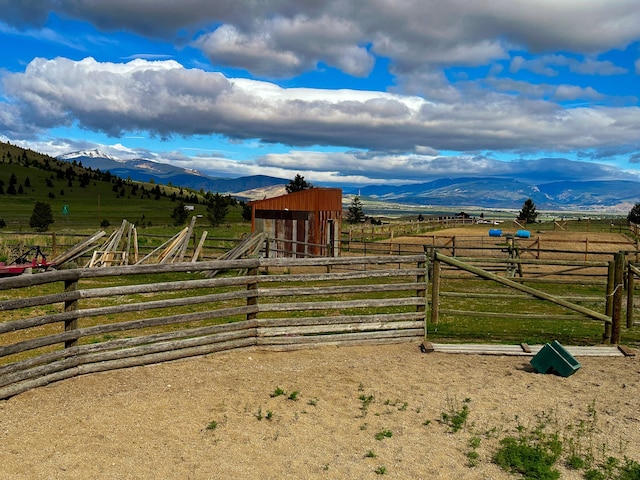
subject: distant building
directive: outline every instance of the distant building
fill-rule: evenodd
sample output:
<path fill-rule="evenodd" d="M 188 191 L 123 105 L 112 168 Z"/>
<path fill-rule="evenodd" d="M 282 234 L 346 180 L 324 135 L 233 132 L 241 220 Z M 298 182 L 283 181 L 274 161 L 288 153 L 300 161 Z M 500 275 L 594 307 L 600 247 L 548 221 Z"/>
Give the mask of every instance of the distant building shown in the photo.
<path fill-rule="evenodd" d="M 312 188 L 285 195 L 251 202 L 252 212 L 252 232 L 266 233 L 269 239 L 269 257 L 339 256 L 342 215 L 342 190 L 335 188 Z"/>

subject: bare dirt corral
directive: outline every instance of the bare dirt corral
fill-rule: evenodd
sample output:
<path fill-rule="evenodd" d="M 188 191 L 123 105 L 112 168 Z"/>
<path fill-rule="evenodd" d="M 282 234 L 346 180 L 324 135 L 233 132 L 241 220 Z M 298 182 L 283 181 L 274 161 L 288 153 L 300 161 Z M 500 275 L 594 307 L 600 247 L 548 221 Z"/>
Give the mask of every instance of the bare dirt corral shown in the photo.
<path fill-rule="evenodd" d="M 417 343 L 379 346 L 327 347 L 289 352 L 239 350 L 175 362 L 79 377 L 30 391 L 0 403 L 0 467 L 3 479 L 183 479 L 378 478 L 375 470 L 384 467 L 388 479 L 513 479 L 490 461 L 499 439 L 515 432 L 516 420 L 530 428 L 540 423 L 540 415 L 549 415 L 550 428 L 575 439 L 579 436 L 566 428 L 583 420 L 595 428 L 594 438 L 579 437 L 581 448 L 592 446 L 597 456 L 608 455 L 640 461 L 640 363 L 638 358 L 580 358 L 583 367 L 569 378 L 533 373 L 528 358 L 430 353 L 421 353 Z M 469 398 L 469 420 L 465 430 L 452 434 L 440 421 L 442 413 L 459 410 Z M 468 440 L 477 434 L 481 439 L 478 466 L 467 466 Z M 563 479 L 582 478 L 580 474 L 559 466 Z M 374 435 L 385 430 L 393 434 L 378 441 Z M 595 405 L 595 420 L 586 414 Z M 272 397 L 278 387 L 287 394 Z M 212 421 L 218 422 L 215 429 L 206 429 Z M 366 397 L 373 401 L 363 410 Z"/>

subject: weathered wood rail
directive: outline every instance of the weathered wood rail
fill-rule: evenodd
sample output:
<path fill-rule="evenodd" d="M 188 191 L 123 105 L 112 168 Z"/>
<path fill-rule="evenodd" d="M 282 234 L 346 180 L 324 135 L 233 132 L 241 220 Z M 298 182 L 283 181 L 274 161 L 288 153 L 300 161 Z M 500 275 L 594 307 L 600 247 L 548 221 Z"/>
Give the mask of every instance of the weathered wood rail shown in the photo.
<path fill-rule="evenodd" d="M 426 254 L 408 256 L 358 257 L 307 259 L 248 259 L 191 263 L 158 264 L 64 270 L 0 279 L 0 399 L 60 380 L 83 374 L 154 363 L 231 349 L 253 346 L 287 349 L 320 344 L 370 344 L 410 341 L 423 338 L 425 333 L 427 277 Z M 232 270 L 247 271 L 244 275 L 206 278 L 206 271 Z"/>
<path fill-rule="evenodd" d="M 581 260 L 587 261 L 601 259 L 621 250 L 630 251 L 640 256 L 640 243 L 638 239 L 629 239 L 622 241 L 601 240 L 586 238 L 580 240 L 546 239 L 541 237 L 521 239 L 517 238 L 509 239 L 505 237 L 473 236 L 465 236 L 457 235 L 451 236 L 422 234 L 415 237 L 415 241 L 394 242 L 392 237 L 389 241 L 343 241 L 342 251 L 354 254 L 370 255 L 395 254 L 400 255 L 420 252 L 426 247 L 439 249 L 454 257 L 463 256 L 504 257 L 510 248 L 520 256 L 527 258 L 550 260 L 554 259 Z M 564 244 L 568 248 L 557 248 Z"/>
<path fill-rule="evenodd" d="M 516 258 L 509 260 L 478 258 L 454 258 L 441 254 L 436 248 L 431 251 L 431 275 L 430 324 L 438 324 L 441 314 L 463 317 L 542 320 L 570 320 L 584 318 L 604 324 L 603 342 L 617 344 L 620 340 L 623 311 L 623 297 L 626 289 L 626 328 L 633 328 L 634 294 L 634 278 L 640 274 L 640 270 L 625 258 L 625 252 L 616 253 L 610 262 L 542 260 Z M 476 298 L 488 303 L 497 302 L 521 302 L 534 298 L 563 307 L 571 313 L 551 313 L 547 311 L 490 311 L 469 308 L 463 309 L 441 308 L 441 301 L 446 298 L 470 300 Z M 462 291 L 449 290 L 445 292 L 441 287 L 443 279 L 463 281 L 471 278 L 481 278 L 507 287 L 517 292 L 499 293 L 492 291 L 471 292 L 466 288 Z M 531 286 L 537 283 L 553 283 L 561 285 L 579 284 L 583 287 L 598 286 L 602 295 L 588 296 L 576 294 L 570 295 L 553 294 Z M 583 305 L 602 305 L 602 312 Z M 543 269 L 522 271 L 524 265 Z"/>

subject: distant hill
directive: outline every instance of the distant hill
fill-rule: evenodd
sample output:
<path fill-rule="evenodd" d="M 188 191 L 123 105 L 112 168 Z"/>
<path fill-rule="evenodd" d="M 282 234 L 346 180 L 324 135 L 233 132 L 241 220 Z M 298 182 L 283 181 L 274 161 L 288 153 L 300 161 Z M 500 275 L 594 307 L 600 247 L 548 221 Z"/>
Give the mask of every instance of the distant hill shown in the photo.
<path fill-rule="evenodd" d="M 474 178 L 447 178 L 425 183 L 397 186 L 380 185 L 357 188 L 344 189 L 345 194 L 360 194 L 363 199 L 369 198 L 373 200 L 433 206 L 471 206 L 487 208 L 506 208 L 513 209 L 520 208 L 526 199 L 531 198 L 539 209 L 554 210 L 595 210 L 599 209 L 627 211 L 636 203 L 640 201 L 640 182 L 620 180 L 586 181 L 561 181 L 538 184 L 531 184 L 508 178 Z"/>
<path fill-rule="evenodd" d="M 564 159 L 541 159 L 529 162 L 513 162 L 509 164 L 510 170 L 503 175 L 490 177 L 442 178 L 424 183 L 400 185 L 340 186 L 346 196 L 360 194 L 363 200 L 426 206 L 469 207 L 519 209 L 527 198 L 532 198 L 539 210 L 568 211 L 591 210 L 605 210 L 613 212 L 628 212 L 635 203 L 640 202 L 640 182 L 623 179 L 622 172 L 613 172 L 618 176 L 607 178 L 613 173 L 609 166 Z M 141 159 L 123 160 L 112 157 L 96 149 L 66 154 L 55 159 L 49 158 L 46 162 L 62 161 L 112 174 L 123 179 L 160 184 L 232 195 L 245 200 L 253 200 L 285 194 L 284 187 L 290 180 L 260 175 L 235 178 L 213 178 L 194 170 L 184 169 L 168 164 Z M 24 155 L 20 148 L 7 144 L 3 144 L 8 156 L 12 151 L 14 158 Z M 30 157 L 47 156 L 28 151 Z M 603 178 L 596 181 L 590 178 Z"/>
<path fill-rule="evenodd" d="M 231 194 L 248 190 L 286 184 L 289 180 L 262 175 L 248 176 L 233 179 L 227 178 L 215 178 L 207 176 L 196 170 L 180 168 L 166 163 L 162 163 L 144 159 L 135 159 L 123 160 L 115 158 L 97 150 L 85 150 L 62 155 L 57 158 L 69 162 L 76 161 L 86 167 L 106 171 L 121 178 L 145 182 L 152 180 L 157 184 L 169 184 L 199 191 L 199 190 Z"/>

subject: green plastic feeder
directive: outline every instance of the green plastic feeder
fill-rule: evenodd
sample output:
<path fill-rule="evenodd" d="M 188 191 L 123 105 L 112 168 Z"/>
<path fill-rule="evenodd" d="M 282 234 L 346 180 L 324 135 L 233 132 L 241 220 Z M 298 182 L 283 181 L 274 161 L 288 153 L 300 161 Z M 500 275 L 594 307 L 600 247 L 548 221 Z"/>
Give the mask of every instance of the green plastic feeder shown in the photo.
<path fill-rule="evenodd" d="M 544 345 L 541 349 L 532 359 L 530 363 L 538 373 L 554 373 L 564 377 L 568 377 L 577 371 L 582 366 L 557 340 Z"/>

